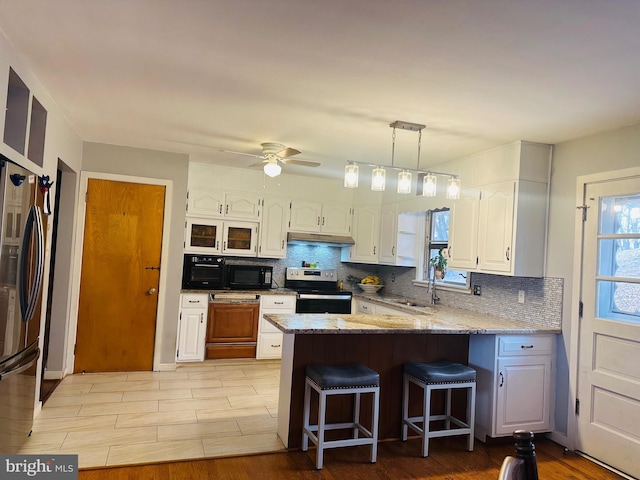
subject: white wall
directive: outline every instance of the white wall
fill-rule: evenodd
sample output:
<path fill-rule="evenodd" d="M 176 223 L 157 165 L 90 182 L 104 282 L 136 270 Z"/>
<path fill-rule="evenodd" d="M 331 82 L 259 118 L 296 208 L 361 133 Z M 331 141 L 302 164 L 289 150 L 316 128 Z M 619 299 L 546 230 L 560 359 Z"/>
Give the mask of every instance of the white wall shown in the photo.
<path fill-rule="evenodd" d="M 84 146 L 83 171 L 96 172 L 171 180 L 173 188 L 171 211 L 171 221 L 169 238 L 162 239 L 169 242 L 169 260 L 162 267 L 167 271 L 167 287 L 164 293 L 164 318 L 161 318 L 163 337 L 161 341 L 160 364 L 175 364 L 175 354 L 179 308 L 179 298 L 181 286 L 185 213 L 188 171 L 188 156 L 184 155 L 150 150 L 87 142 Z"/>
<path fill-rule="evenodd" d="M 573 415 L 568 406 L 569 398 L 568 350 L 571 331 L 576 325 L 574 317 L 576 312 L 575 305 L 571 304 L 571 294 L 573 286 L 574 224 L 576 213 L 576 184 L 578 176 L 582 175 L 640 166 L 640 123 L 612 131 L 599 133 L 555 146 L 552 169 L 547 266 L 547 277 L 564 277 L 563 320 L 563 342 L 559 342 L 556 397 L 556 431 L 567 434 L 567 422 L 569 414 Z"/>

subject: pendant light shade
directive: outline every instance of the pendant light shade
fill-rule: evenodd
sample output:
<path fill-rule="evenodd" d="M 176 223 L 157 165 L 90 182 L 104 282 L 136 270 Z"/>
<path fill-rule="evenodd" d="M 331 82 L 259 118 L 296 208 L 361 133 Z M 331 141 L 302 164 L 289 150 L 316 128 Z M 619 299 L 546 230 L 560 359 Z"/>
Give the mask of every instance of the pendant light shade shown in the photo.
<path fill-rule="evenodd" d="M 459 178 L 451 177 L 448 182 L 446 193 L 446 199 L 460 199 L 460 182 Z"/>
<path fill-rule="evenodd" d="M 422 195 L 426 197 L 435 197 L 437 189 L 437 177 L 431 173 L 427 173 L 423 178 L 423 182 Z"/>
<path fill-rule="evenodd" d="M 276 159 L 271 160 L 271 159 L 264 165 L 263 169 L 264 173 L 270 177 L 275 177 L 279 175 L 280 175 L 282 169 L 281 168 Z"/>
<path fill-rule="evenodd" d="M 359 167 L 355 164 L 351 163 L 345 166 L 344 187 L 349 188 L 357 188 L 358 186 Z"/>
<path fill-rule="evenodd" d="M 409 171 L 403 170 L 398 174 L 398 178 L 397 193 L 402 194 L 410 194 L 411 192 L 412 175 Z"/>
<path fill-rule="evenodd" d="M 371 191 L 385 191 L 385 182 L 386 172 L 384 168 L 378 166 L 372 170 L 372 176 Z"/>

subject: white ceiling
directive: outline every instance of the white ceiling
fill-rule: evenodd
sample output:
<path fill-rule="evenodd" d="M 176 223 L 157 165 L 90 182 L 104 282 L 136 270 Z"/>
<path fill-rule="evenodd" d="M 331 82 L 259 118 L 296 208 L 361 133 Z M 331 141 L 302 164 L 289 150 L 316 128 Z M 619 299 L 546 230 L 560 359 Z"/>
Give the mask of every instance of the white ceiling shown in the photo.
<path fill-rule="evenodd" d="M 555 143 L 640 121 L 640 1 L 629 0 L 227 0 L 1 0 L 0 26 L 28 62 L 83 140 L 187 153 L 223 164 L 244 167 L 255 162 L 251 157 L 219 153 L 218 148 L 259 154 L 261 142 L 278 142 L 303 151 L 297 158 L 323 163 L 316 169 L 287 166 L 285 172 L 341 176 L 346 160 L 391 164 L 391 121 L 400 120 L 424 124 L 421 168 L 519 139 Z M 395 166 L 417 167 L 417 133 L 402 131 L 397 136 Z"/>

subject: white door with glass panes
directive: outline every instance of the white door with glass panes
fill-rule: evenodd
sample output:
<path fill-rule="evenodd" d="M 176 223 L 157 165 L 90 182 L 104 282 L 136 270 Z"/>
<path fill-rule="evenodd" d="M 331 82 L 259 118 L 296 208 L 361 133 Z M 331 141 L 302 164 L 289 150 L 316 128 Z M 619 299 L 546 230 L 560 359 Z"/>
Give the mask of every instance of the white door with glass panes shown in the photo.
<path fill-rule="evenodd" d="M 583 314 L 580 322 L 577 399 L 579 403 L 577 449 L 623 472 L 636 477 L 640 474 L 640 369 L 637 364 L 640 357 L 640 169 L 633 169 L 634 175 L 616 179 L 613 171 L 609 180 L 591 177 L 592 183 L 585 182 L 584 204 L 587 219 L 583 221 L 581 291 Z"/>
<path fill-rule="evenodd" d="M 184 249 L 185 253 L 193 253 L 218 254 L 222 252 L 223 221 L 207 218 L 188 217 L 186 221 Z"/>

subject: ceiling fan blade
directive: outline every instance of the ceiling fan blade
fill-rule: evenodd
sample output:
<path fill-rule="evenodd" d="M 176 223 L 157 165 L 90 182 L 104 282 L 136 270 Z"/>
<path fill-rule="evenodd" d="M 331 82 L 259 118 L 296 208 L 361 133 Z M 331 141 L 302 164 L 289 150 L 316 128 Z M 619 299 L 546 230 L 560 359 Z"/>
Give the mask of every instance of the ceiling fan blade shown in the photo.
<path fill-rule="evenodd" d="M 301 153 L 302 152 L 294 148 L 287 147 L 287 148 L 276 153 L 276 156 L 285 159 Z"/>
<path fill-rule="evenodd" d="M 321 165 L 319 162 L 315 162 L 302 160 L 288 159 L 283 159 L 283 163 L 284 163 L 288 165 L 297 165 L 311 167 L 317 167 Z"/>
<path fill-rule="evenodd" d="M 263 159 L 266 158 L 262 155 L 253 154 L 241 152 L 225 150 L 221 149 L 219 151 L 221 152 L 235 154 L 237 155 L 250 156 L 250 157 Z"/>
<path fill-rule="evenodd" d="M 249 165 L 248 169 L 249 168 L 253 168 L 261 166 L 265 164 L 267 162 L 265 161 L 262 161 Z"/>

